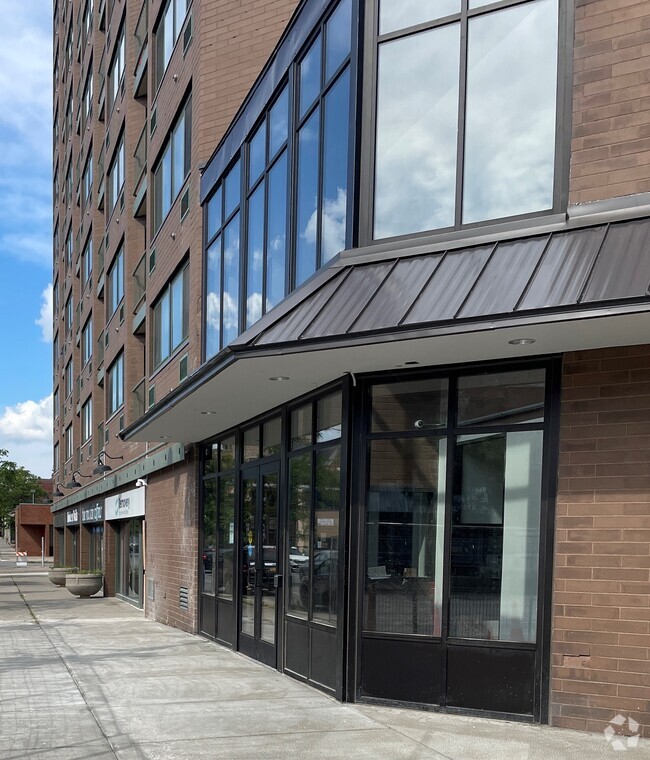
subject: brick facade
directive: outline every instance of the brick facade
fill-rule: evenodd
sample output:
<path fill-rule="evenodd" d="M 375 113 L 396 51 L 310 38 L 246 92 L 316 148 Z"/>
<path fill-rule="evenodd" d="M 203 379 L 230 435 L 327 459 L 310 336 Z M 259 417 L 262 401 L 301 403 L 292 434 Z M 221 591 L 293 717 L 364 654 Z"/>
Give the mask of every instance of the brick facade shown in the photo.
<path fill-rule="evenodd" d="M 49 557 L 53 518 L 49 504 L 26 504 L 17 505 L 15 512 L 16 540 L 16 551 L 26 551 L 28 556 L 41 556 L 41 539 L 45 539 L 45 555 Z"/>
<path fill-rule="evenodd" d="M 552 723 L 557 726 L 601 732 L 617 712 L 631 716 L 642 725 L 645 737 L 650 733 L 650 345 L 567 354 L 564 365 L 556 535 L 552 661 Z"/>

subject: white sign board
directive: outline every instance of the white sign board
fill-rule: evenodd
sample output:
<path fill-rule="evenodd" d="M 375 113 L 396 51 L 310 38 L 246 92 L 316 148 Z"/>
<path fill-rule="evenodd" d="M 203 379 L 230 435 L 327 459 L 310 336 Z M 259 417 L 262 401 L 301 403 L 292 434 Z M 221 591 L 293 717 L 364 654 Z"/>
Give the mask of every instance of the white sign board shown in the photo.
<path fill-rule="evenodd" d="M 122 493 L 116 494 L 105 499 L 104 515 L 106 520 L 120 520 L 145 515 L 145 488 L 136 488 Z"/>

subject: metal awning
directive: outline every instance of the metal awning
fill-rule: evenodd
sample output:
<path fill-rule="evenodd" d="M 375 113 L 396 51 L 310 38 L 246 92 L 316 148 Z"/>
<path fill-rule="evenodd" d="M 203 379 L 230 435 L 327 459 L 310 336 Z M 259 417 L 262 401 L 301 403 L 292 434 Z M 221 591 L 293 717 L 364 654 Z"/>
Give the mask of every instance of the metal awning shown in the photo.
<path fill-rule="evenodd" d="M 650 218 L 566 230 L 409 256 L 403 255 L 369 263 L 356 259 L 349 263 L 343 256 L 318 273 L 123 432 L 124 439 L 136 441 L 172 440 L 186 443 L 204 440 L 344 375 L 376 371 L 417 363 L 428 366 L 545 354 L 648 342 L 650 331 Z M 527 346 L 512 346 L 511 341 L 523 337 L 536 339 Z M 278 375 L 290 378 L 288 382 L 275 382 Z"/>

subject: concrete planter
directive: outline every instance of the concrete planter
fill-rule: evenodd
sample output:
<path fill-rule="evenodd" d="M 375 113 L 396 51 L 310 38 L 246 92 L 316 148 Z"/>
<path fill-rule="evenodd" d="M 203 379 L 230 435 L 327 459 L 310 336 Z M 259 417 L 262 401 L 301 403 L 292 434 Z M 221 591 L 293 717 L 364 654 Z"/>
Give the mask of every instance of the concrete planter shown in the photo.
<path fill-rule="evenodd" d="M 79 569 L 76 567 L 59 567 L 57 568 L 50 568 L 48 572 L 48 577 L 51 583 L 58 586 L 66 586 L 66 575 L 70 573 L 76 573 Z"/>
<path fill-rule="evenodd" d="M 103 573 L 83 573 L 85 574 L 69 573 L 65 579 L 65 586 L 71 594 L 81 597 L 89 597 L 95 594 L 101 590 L 103 586 Z"/>

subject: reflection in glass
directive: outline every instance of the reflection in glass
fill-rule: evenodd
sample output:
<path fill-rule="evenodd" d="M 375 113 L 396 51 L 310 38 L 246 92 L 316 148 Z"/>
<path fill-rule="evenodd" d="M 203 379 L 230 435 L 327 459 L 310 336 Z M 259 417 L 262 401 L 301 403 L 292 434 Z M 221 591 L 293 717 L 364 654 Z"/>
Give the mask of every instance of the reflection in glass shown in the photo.
<path fill-rule="evenodd" d="M 311 525 L 310 521 L 311 505 L 311 470 L 312 454 L 307 453 L 289 459 L 289 512 L 288 525 L 289 547 L 289 599 L 288 614 L 307 619 L 309 606 L 309 569 L 311 554 Z"/>
<path fill-rule="evenodd" d="M 218 232 L 221 226 L 222 218 L 222 196 L 221 185 L 219 188 L 207 204 L 207 236 L 209 241 Z"/>
<path fill-rule="evenodd" d="M 241 594 L 241 632 L 251 636 L 255 636 L 255 598 L 256 578 L 255 549 L 257 542 L 255 519 L 257 503 L 257 478 L 244 478 L 242 485 L 242 532 L 243 540 L 241 564 L 242 573 Z"/>
<path fill-rule="evenodd" d="M 233 599 L 234 551 L 235 538 L 234 533 L 234 525 L 235 503 L 234 499 L 235 485 L 234 476 L 222 476 L 219 480 L 219 498 L 217 528 L 217 544 L 219 553 L 218 560 L 218 584 L 217 589 L 219 597 Z"/>
<path fill-rule="evenodd" d="M 262 542 L 263 547 L 262 568 L 258 562 L 258 572 L 262 570 L 261 615 L 261 625 L 260 638 L 264 641 L 274 644 L 276 632 L 276 605 L 275 576 L 278 571 L 278 483 L 279 477 L 276 472 L 262 475 Z"/>
<path fill-rule="evenodd" d="M 326 27 L 326 78 L 327 82 L 350 53 L 351 41 L 352 9 L 352 0 L 342 0 L 328 21 Z"/>
<path fill-rule="evenodd" d="M 545 380 L 545 369 L 532 369 L 523 371 L 474 375 L 458 378 L 458 425 L 480 425 L 513 424 L 542 422 L 544 418 Z"/>
<path fill-rule="evenodd" d="M 316 109 L 299 133 L 298 142 L 298 167 L 297 210 L 296 214 L 297 226 L 296 255 L 296 287 L 303 283 L 316 270 L 317 216 L 319 185 L 319 131 L 320 107 Z"/>
<path fill-rule="evenodd" d="M 534 642 L 536 638 L 540 516 L 541 498 L 542 431 L 511 432 L 459 437 L 457 444 L 452 520 L 449 636 L 478 639 Z"/>
<path fill-rule="evenodd" d="M 248 201 L 247 282 L 246 315 L 246 327 L 249 327 L 261 318 L 262 314 L 263 298 L 262 294 L 264 270 L 264 229 L 265 201 L 264 197 L 265 185 L 263 181 Z"/>
<path fill-rule="evenodd" d="M 249 146 L 249 181 L 248 188 L 252 187 L 263 171 L 266 165 L 266 123 L 264 120 L 250 141 Z"/>
<path fill-rule="evenodd" d="M 312 404 L 310 403 L 291 412 L 291 449 L 312 445 Z"/>
<path fill-rule="evenodd" d="M 380 34 L 384 34 L 424 23 L 460 12 L 460 0 L 381 0 L 379 21 L 380 29 Z"/>
<path fill-rule="evenodd" d="M 446 458 L 446 440 L 439 438 L 409 438 L 405 439 L 372 440 L 370 444 L 370 469 L 366 526 L 366 573 L 364 603 L 364 629 L 369 631 L 440 636 L 441 627 Z"/>
<path fill-rule="evenodd" d="M 464 177 L 463 223 L 469 223 L 552 208 L 555 145 L 558 15 L 557 0 L 538 0 L 475 17 L 469 20 L 466 125 Z"/>
<path fill-rule="evenodd" d="M 316 456 L 316 487 L 312 584 L 312 618 L 322 623 L 336 625 L 338 610 L 339 513 L 340 507 L 340 446 L 319 450 Z"/>
<path fill-rule="evenodd" d="M 448 402 L 448 379 L 427 379 L 385 384 L 372 385 L 372 432 L 403 431 L 432 428 L 446 425 Z"/>
<path fill-rule="evenodd" d="M 262 456 L 265 457 L 279 454 L 281 449 L 281 444 L 282 422 L 280 417 L 276 417 L 263 424 L 263 449 Z"/>
<path fill-rule="evenodd" d="M 300 118 L 304 115 L 319 93 L 321 85 L 321 48 L 322 42 L 320 34 L 314 42 L 302 60 L 299 66 L 300 88 Z"/>
<path fill-rule="evenodd" d="M 268 198 L 267 262 L 266 283 L 266 311 L 270 310 L 285 297 L 286 247 L 287 209 L 287 155 L 285 151 L 272 168 L 268 176 L 269 189 Z"/>
<path fill-rule="evenodd" d="M 323 193 L 321 215 L 322 233 L 321 264 L 323 264 L 345 248 L 346 240 L 347 186 L 348 158 L 348 140 L 349 88 L 350 76 L 348 68 L 327 95 L 325 101 L 325 117 L 323 141 Z"/>
<path fill-rule="evenodd" d="M 239 159 L 227 176 L 225 182 L 225 205 L 224 216 L 226 220 L 239 204 L 240 200 L 241 186 L 241 165 Z"/>
<path fill-rule="evenodd" d="M 211 474 L 216 474 L 219 468 L 218 461 L 219 444 L 210 444 L 204 447 L 204 472 L 206 475 Z"/>
<path fill-rule="evenodd" d="M 378 72 L 375 203 L 375 238 L 382 238 L 450 226 L 454 225 L 459 83 L 459 54 L 460 24 L 453 24 L 380 45 Z"/>
<path fill-rule="evenodd" d="M 246 463 L 260 458 L 260 427 L 257 425 L 244 431 L 243 438 L 243 461 Z"/>
<path fill-rule="evenodd" d="M 206 358 L 210 358 L 220 350 L 220 325 L 221 303 L 221 273 L 222 261 L 221 238 L 217 237 L 207 252 L 206 297 L 205 317 L 206 321 Z"/>
<path fill-rule="evenodd" d="M 239 214 L 236 214 L 224 233 L 224 281 L 223 304 L 223 346 L 227 345 L 239 335 L 239 293 L 240 249 Z"/>
<path fill-rule="evenodd" d="M 215 550 L 216 504 L 216 479 L 204 481 L 203 516 L 203 543 L 202 566 L 203 570 L 202 579 L 202 593 L 213 595 L 215 591 L 214 566 L 215 560 L 214 554 Z"/>
<path fill-rule="evenodd" d="M 221 471 L 233 469 L 236 463 L 236 454 L 235 437 L 231 436 L 220 443 L 220 469 Z"/>
<path fill-rule="evenodd" d="M 278 151 L 284 144 L 288 137 L 288 121 L 289 117 L 288 110 L 288 90 L 286 87 L 280 95 L 271 109 L 269 115 L 269 160 L 273 158 Z"/>
<path fill-rule="evenodd" d="M 342 396 L 340 392 L 336 393 L 317 400 L 317 418 L 316 441 L 318 443 L 336 439 L 341 437 L 342 411 Z"/>

